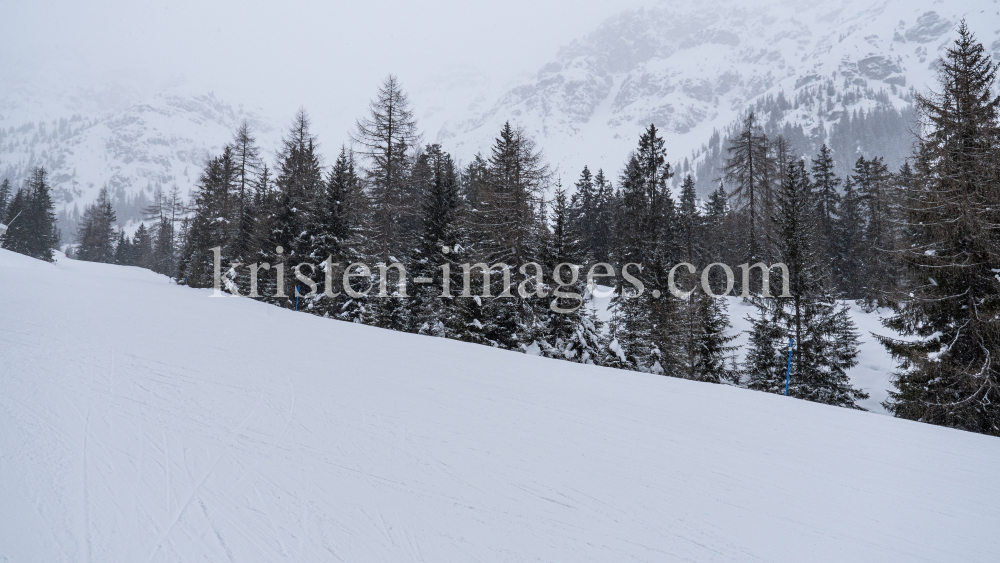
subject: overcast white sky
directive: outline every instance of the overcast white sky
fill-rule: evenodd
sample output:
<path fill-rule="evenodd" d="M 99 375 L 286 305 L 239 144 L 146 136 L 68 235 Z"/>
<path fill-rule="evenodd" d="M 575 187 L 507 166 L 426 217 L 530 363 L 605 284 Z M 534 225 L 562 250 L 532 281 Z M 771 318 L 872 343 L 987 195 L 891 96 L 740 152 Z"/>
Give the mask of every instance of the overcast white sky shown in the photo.
<path fill-rule="evenodd" d="M 151 0 L 0 0 L 0 94 L 22 85 L 58 85 L 59 90 L 81 86 L 101 88 L 125 79 L 148 90 L 181 83 L 215 92 L 231 101 L 264 107 L 268 117 L 290 116 L 297 108 L 304 105 L 327 131 L 345 128 L 364 107 L 381 79 L 391 71 L 399 76 L 418 105 L 436 94 L 431 90 L 451 87 L 439 77 L 448 73 L 457 81 L 478 74 L 487 77 L 496 90 L 518 73 L 533 72 L 554 56 L 558 47 L 588 32 L 613 13 L 649 2 L 642 0 L 582 0 L 475 2 L 467 0 L 353 2 L 308 0 L 261 1 Z"/>

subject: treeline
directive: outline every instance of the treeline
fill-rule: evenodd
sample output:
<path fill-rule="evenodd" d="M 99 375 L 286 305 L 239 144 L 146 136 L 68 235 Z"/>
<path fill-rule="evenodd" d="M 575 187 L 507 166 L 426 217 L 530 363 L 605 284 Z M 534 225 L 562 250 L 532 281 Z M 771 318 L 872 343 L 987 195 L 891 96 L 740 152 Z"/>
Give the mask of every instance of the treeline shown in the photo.
<path fill-rule="evenodd" d="M 347 144 L 326 167 L 304 110 L 296 116 L 272 169 L 264 161 L 247 126 L 203 170 L 189 214 L 160 213 L 145 256 L 173 251 L 175 278 L 193 287 L 212 287 L 217 254 L 228 292 L 327 317 L 576 361 L 784 393 L 788 374 L 788 395 L 853 408 L 868 395 L 851 386 L 846 371 L 855 365 L 859 338 L 843 300 L 894 310 L 886 325 L 912 340 L 880 339 L 901 363 L 886 408 L 896 416 L 1000 435 L 1000 391 L 994 358 L 1000 351 L 1000 279 L 996 273 L 1000 215 L 1000 118 L 992 91 L 998 70 L 963 24 L 958 41 L 941 61 L 941 94 L 916 98 L 923 132 L 907 165 L 890 171 L 881 158 L 857 158 L 843 178 L 827 146 L 804 159 L 782 135 L 768 135 L 751 112 L 728 144 L 721 183 L 705 202 L 697 199 L 693 177 L 683 176 L 676 196 L 669 187 L 673 174 L 656 127 L 649 126 L 615 178 L 584 168 L 570 196 L 550 173 L 542 154 L 522 130 L 505 124 L 490 151 L 461 166 L 438 144 L 421 145 L 408 100 L 394 77 L 387 78 Z M 609 263 L 620 277 L 625 267 L 646 290 L 620 283 L 612 299 L 608 327 L 597 318 L 592 291 L 563 265 Z M 703 269 L 710 264 L 786 264 L 790 296 L 763 293 L 760 277 L 734 276 L 731 287 L 721 265 L 706 273 L 713 296 L 702 290 L 683 261 Z M 756 305 L 746 358 L 736 363 L 723 294 L 733 291 Z M 465 289 L 462 263 L 510 264 L 514 291 L 506 293 L 501 272 L 469 274 L 470 297 L 440 295 L 443 285 Z M 148 246 L 121 235 L 101 253 L 107 261 L 112 250 Z M 392 279 L 392 263 L 404 264 L 410 277 L 406 286 Z M 684 293 L 666 292 L 672 271 Z M 341 286 L 343 268 L 351 267 L 349 281 Z"/>
<path fill-rule="evenodd" d="M 51 194 L 51 188 L 44 168 L 36 167 L 20 189 L 14 192 L 9 181 L 5 178 L 0 185 L 0 223 L 8 225 L 8 229 L 0 241 L 0 247 L 9 250 L 49 262 L 53 261 L 52 250 L 58 246 L 60 234 L 56 226 L 56 220 Z"/>
<path fill-rule="evenodd" d="M 916 111 L 911 104 L 897 110 L 885 91 L 856 86 L 845 94 L 833 87 L 832 81 L 827 81 L 825 85 L 808 86 L 799 91 L 793 101 L 788 101 L 782 92 L 775 96 L 768 95 L 754 102 L 751 108 L 764 133 L 773 139 L 781 135 L 793 152 L 799 154 L 816 154 L 824 144 L 828 146 L 834 159 L 834 172 L 843 177 L 851 174 L 853 165 L 858 158 L 879 156 L 889 168 L 898 169 L 913 152 L 913 137 L 911 132 L 917 124 Z M 712 182 L 718 178 L 725 164 L 730 144 L 744 128 L 740 119 L 721 131 L 715 131 L 708 141 L 693 154 L 694 163 L 686 157 L 677 164 L 682 173 L 693 172 L 701 194 L 708 194 L 715 186 Z M 808 129 L 796 122 L 798 107 L 804 107 L 819 117 L 817 125 Z M 857 107 L 861 101 L 866 101 L 869 108 Z M 674 184 L 678 186 L 682 177 L 675 177 Z"/>
<path fill-rule="evenodd" d="M 187 210 L 180 196 L 179 189 L 175 185 L 167 195 L 158 187 L 153 194 L 152 204 L 143 209 L 141 222 L 132 237 L 128 237 L 123 229 L 114 229 L 119 220 L 107 188 L 101 189 L 95 202 L 87 207 L 81 216 L 75 238 L 75 246 L 71 247 L 69 256 L 76 259 L 130 266 L 139 266 L 173 277 L 177 271 L 177 256 L 183 247 L 181 241 L 185 238 L 189 222 Z"/>
<path fill-rule="evenodd" d="M 846 374 L 856 355 L 856 336 L 845 309 L 834 301 L 837 291 L 819 271 L 828 265 L 806 228 L 815 218 L 816 186 L 793 155 L 777 153 L 750 119 L 750 143 L 764 143 L 769 176 L 762 184 L 755 165 L 734 149 L 729 161 L 735 187 L 747 173 L 751 187 L 718 190 L 705 204 L 697 199 L 692 177 L 685 178 L 676 199 L 668 186 L 673 175 L 657 128 L 649 125 L 616 179 L 584 167 L 570 195 L 550 172 L 534 142 L 521 130 L 506 123 L 489 152 L 460 167 L 439 144 L 417 145 L 418 132 L 406 97 L 395 78 L 389 77 L 352 134 L 352 150 L 343 145 L 330 167 L 324 167 L 305 111 L 295 116 L 273 168 L 264 162 L 246 125 L 236 132 L 232 143 L 207 163 L 195 194 L 192 215 L 178 255 L 177 279 L 193 287 L 213 287 L 217 246 L 227 291 L 322 316 L 407 332 L 427 334 L 575 361 L 768 390 L 785 377 L 784 363 L 775 361 L 792 333 L 800 343 L 792 367 L 790 395 L 853 408 L 866 395 L 850 387 Z M 746 363 L 736 363 L 725 302 L 700 290 L 678 296 L 666 291 L 674 264 L 753 263 L 761 260 L 787 262 L 795 300 L 755 297 L 761 311 L 754 346 L 778 352 L 751 355 Z M 621 279 L 625 265 L 646 290 L 627 284 L 617 285 L 607 328 L 598 317 L 582 272 L 603 262 Z M 457 295 L 465 283 L 463 264 L 510 264 L 511 290 L 498 267 L 487 279 L 480 268 L 470 272 L 468 297 Z M 674 273 L 677 286 L 692 287 L 699 279 L 685 268 Z M 725 277 L 718 267 L 709 276 L 718 296 L 725 293 Z M 388 264 L 403 263 L 410 278 L 404 289 Z M 765 232 L 743 232 L 759 211 Z M 770 211 L 753 206 L 761 197 L 775 205 Z M 341 286 L 343 268 L 355 267 L 347 284 Z M 445 274 L 454 296 L 441 297 Z M 578 264 L 583 270 L 575 273 L 559 264 Z M 767 241 L 759 251 L 745 241 Z M 415 284 L 417 278 L 432 279 L 433 283 Z M 785 218 L 770 212 L 785 209 Z"/>

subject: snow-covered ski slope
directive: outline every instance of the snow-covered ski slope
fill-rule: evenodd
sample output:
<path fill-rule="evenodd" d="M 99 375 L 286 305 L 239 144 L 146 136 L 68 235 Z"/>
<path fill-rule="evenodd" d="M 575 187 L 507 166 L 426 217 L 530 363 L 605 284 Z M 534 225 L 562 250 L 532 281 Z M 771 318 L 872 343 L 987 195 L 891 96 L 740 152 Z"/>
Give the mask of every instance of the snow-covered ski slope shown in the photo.
<path fill-rule="evenodd" d="M 233 297 L 209 298 L 211 292 L 180 287 L 144 270 L 61 260 L 53 266 L 0 250 L 0 561 L 466 562 L 753 561 L 780 562 L 996 561 L 1000 550 L 1000 439 L 722 386 L 587 366 L 316 318 Z"/>

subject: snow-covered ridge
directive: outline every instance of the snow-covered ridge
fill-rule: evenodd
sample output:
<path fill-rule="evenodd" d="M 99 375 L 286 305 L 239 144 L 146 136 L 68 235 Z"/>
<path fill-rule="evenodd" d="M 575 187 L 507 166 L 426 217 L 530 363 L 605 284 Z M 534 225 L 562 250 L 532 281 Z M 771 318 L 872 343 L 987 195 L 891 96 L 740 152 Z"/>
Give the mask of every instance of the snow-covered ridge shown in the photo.
<path fill-rule="evenodd" d="M 574 176 L 585 164 L 617 170 L 645 126 L 654 122 L 665 134 L 671 160 L 687 157 L 717 130 L 722 130 L 755 100 L 781 93 L 793 100 L 798 91 L 831 81 L 830 105 L 787 117 L 808 129 L 838 116 L 841 111 L 870 107 L 874 101 L 843 97 L 854 88 L 884 90 L 889 102 L 898 108 L 908 103 L 910 87 L 922 90 L 933 84 L 933 63 L 953 39 L 955 28 L 962 17 L 996 55 L 999 50 L 1000 13 L 992 0 L 943 3 L 932 0 L 804 0 L 775 3 L 760 1 L 678 2 L 621 13 L 563 49 L 529 81 L 506 92 L 487 113 L 446 125 L 438 137 L 462 154 L 483 150 L 505 120 L 513 120 L 535 135 L 564 175 Z"/>

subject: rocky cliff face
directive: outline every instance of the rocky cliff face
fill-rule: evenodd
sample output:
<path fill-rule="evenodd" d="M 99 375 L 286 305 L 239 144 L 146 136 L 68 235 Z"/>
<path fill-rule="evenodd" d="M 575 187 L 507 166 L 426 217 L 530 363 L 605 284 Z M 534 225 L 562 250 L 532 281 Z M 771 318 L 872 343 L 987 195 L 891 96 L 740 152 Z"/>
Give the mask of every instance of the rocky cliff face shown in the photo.
<path fill-rule="evenodd" d="M 933 83 L 933 63 L 951 41 L 957 24 L 963 17 L 991 50 L 1000 50 L 1000 41 L 993 41 L 1000 24 L 997 6 L 985 0 L 945 3 L 928 0 L 856 0 L 764 2 L 752 1 L 675 4 L 624 12 L 561 50 L 554 60 L 541 68 L 534 79 L 509 90 L 486 112 L 472 118 L 452 121 L 443 128 L 438 137 L 462 155 L 486 149 L 504 120 L 516 122 L 535 135 L 564 175 L 574 175 L 585 164 L 617 170 L 645 126 L 653 122 L 665 133 L 671 159 L 695 158 L 715 130 L 723 131 L 754 103 L 781 94 L 791 104 L 778 120 L 802 126 L 806 131 L 838 121 L 844 114 L 885 104 L 900 109 L 911 101 L 911 88 L 922 90 Z"/>

